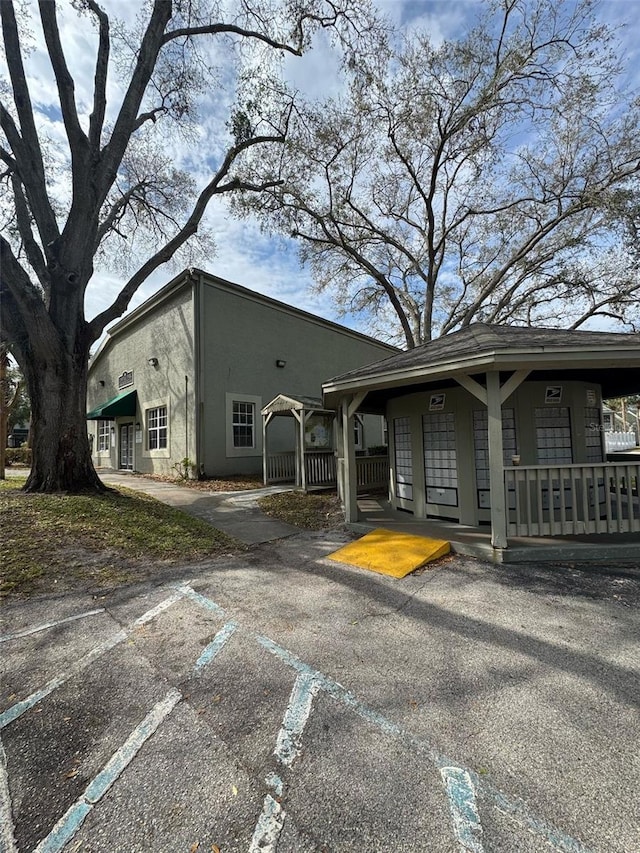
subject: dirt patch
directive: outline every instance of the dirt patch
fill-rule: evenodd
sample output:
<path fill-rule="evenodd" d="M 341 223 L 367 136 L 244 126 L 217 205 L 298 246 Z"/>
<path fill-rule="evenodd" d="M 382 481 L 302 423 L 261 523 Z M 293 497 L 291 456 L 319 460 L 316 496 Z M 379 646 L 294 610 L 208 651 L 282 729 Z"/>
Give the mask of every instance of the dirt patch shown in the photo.
<path fill-rule="evenodd" d="M 258 500 L 258 506 L 267 515 L 301 528 L 311 530 L 317 530 L 336 529 L 344 527 L 344 517 L 340 501 L 335 492 L 305 494 L 301 492 L 292 491 L 266 496 Z"/>
<path fill-rule="evenodd" d="M 245 475 L 233 475 L 221 477 L 214 477 L 201 480 L 184 479 L 167 475 L 149 474 L 138 474 L 137 476 L 160 482 L 165 482 L 187 488 L 210 493 L 252 490 L 263 488 L 264 484 L 262 478 Z"/>

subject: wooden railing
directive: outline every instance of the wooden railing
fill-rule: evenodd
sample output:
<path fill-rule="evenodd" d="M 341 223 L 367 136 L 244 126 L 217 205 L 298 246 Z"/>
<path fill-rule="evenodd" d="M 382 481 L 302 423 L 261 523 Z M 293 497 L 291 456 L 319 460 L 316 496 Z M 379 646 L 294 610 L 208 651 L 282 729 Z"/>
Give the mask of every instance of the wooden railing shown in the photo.
<path fill-rule="evenodd" d="M 266 484 L 295 481 L 296 471 L 296 455 L 294 451 L 288 452 L 272 453 L 267 456 L 267 465 Z"/>
<path fill-rule="evenodd" d="M 519 536 L 548 536 L 570 534 L 640 532 L 640 501 L 638 491 L 640 480 L 640 463 L 609 463 L 605 464 L 552 466 L 524 466 L 505 469 L 505 483 L 508 512 L 508 534 Z"/>
<path fill-rule="evenodd" d="M 307 486 L 326 486 L 335 485 L 337 481 L 336 476 L 336 458 L 333 450 L 327 451 L 305 451 L 304 455 Z"/>
<path fill-rule="evenodd" d="M 306 451 L 305 456 L 305 467 L 307 487 L 322 486 L 335 486 L 337 482 L 337 473 L 336 458 L 333 451 Z M 363 456 L 356 458 L 357 486 L 360 490 L 387 486 L 388 481 L 389 462 L 387 456 Z M 267 483 L 295 482 L 296 476 L 295 451 L 268 454 L 267 460 Z"/>
<path fill-rule="evenodd" d="M 370 488 L 375 488 L 387 486 L 389 479 L 389 461 L 388 456 L 365 456 L 361 457 L 356 457 L 357 485 L 359 489 Z"/>

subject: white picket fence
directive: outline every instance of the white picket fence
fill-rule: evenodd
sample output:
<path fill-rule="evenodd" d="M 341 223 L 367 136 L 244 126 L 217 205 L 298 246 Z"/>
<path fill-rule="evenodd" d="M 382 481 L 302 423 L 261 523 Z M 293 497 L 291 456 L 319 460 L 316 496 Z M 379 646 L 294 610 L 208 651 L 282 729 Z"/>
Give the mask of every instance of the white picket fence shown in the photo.
<path fill-rule="evenodd" d="M 605 444 L 607 452 L 612 452 L 628 450 L 637 446 L 637 444 L 635 432 L 630 431 L 628 432 L 605 432 Z"/>

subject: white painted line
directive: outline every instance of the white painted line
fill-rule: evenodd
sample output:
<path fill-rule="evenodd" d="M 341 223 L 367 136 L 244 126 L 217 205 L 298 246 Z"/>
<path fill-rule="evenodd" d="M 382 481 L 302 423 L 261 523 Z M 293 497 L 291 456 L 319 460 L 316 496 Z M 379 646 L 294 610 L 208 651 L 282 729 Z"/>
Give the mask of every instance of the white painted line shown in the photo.
<path fill-rule="evenodd" d="M 276 853 L 278 840 L 284 824 L 286 813 L 281 806 L 271 795 L 267 794 L 264 799 L 263 808 L 255 828 L 248 853 Z"/>
<path fill-rule="evenodd" d="M 53 622 L 46 623 L 27 629 L 11 634 L 0 636 L 0 643 L 9 641 L 34 634 L 39 632 L 53 628 L 66 623 L 78 620 L 105 612 L 105 608 L 99 608 L 78 614 Z"/>
<path fill-rule="evenodd" d="M 222 607 L 212 600 L 195 591 L 189 584 L 184 583 L 176 586 L 176 590 L 182 595 L 190 599 L 204 608 L 223 618 L 227 617 L 225 611 Z"/>
<path fill-rule="evenodd" d="M 482 828 L 476 803 L 475 790 L 469 773 L 462 768 L 449 766 L 440 768 L 440 772 L 447 791 L 454 829 L 454 833 L 462 851 L 469 851 L 469 853 L 484 853 L 482 841 Z"/>
<path fill-rule="evenodd" d="M 433 762 L 439 770 L 457 765 L 440 752 L 434 744 L 425 738 L 419 738 L 392 722 L 360 700 L 343 686 L 303 662 L 293 654 L 267 637 L 254 635 L 258 643 L 288 665 L 315 680 L 320 688 L 351 709 L 362 718 L 390 736 L 397 737 Z M 518 799 L 510 797 L 470 770 L 465 770 L 471 780 L 484 797 L 500 810 L 512 817 L 560 853 L 592 853 L 578 840 L 562 832 L 530 812 L 525 803 Z M 191 590 L 183 593 L 209 610 L 221 614 L 226 612 L 213 601 Z M 256 847 L 251 849 L 257 853 L 261 848 Z"/>
<path fill-rule="evenodd" d="M 225 624 L 203 651 L 196 662 L 194 668 L 196 674 L 199 674 L 206 665 L 210 663 L 226 644 L 238 627 L 238 622 L 231 621 Z"/>
<path fill-rule="evenodd" d="M 351 709 L 363 719 L 377 727 L 386 734 L 397 737 L 433 762 L 440 769 L 457 765 L 443 754 L 427 738 L 419 738 L 405 730 L 365 704 L 344 687 L 301 661 L 289 651 L 268 638 L 261 636 L 256 636 L 257 642 L 285 663 L 300 672 L 308 674 L 318 681 L 320 688 Z M 590 849 L 585 846 L 578 840 L 570 836 L 532 814 L 521 800 L 510 797 L 471 771 L 467 770 L 476 788 L 481 791 L 482 795 L 500 810 L 511 816 L 536 835 L 540 836 L 554 849 L 563 853 L 591 853 Z"/>
<path fill-rule="evenodd" d="M 56 853 L 62 849 L 76 833 L 93 807 L 106 793 L 137 754 L 146 741 L 151 737 L 181 699 L 181 693 L 175 688 L 167 693 L 163 700 L 157 703 L 89 785 L 81 796 L 55 825 L 49 834 L 38 844 L 32 853 Z"/>
<path fill-rule="evenodd" d="M 0 850 L 3 853 L 17 853 L 18 849 L 14 833 L 14 827 L 12 811 L 10 791 L 8 782 L 7 765 L 7 760 L 4 748 L 0 740 Z"/>
<path fill-rule="evenodd" d="M 265 781 L 268 787 L 272 788 L 277 797 L 281 797 L 283 793 L 284 787 L 284 783 L 280 776 L 273 772 L 271 772 L 266 777 Z"/>
<path fill-rule="evenodd" d="M 180 599 L 180 595 L 175 592 L 155 607 L 146 612 L 132 623 L 95 647 L 78 660 L 70 665 L 67 669 L 55 676 L 41 688 L 0 714 L 0 731 L 20 716 L 26 711 L 35 706 L 39 701 L 90 665 L 93 661 L 130 636 L 136 628 L 145 624 Z"/>
<path fill-rule="evenodd" d="M 311 710 L 312 703 L 320 688 L 320 684 L 313 674 L 307 673 L 300 673 L 296 679 L 277 739 L 274 754 L 282 765 L 289 766 L 300 753 L 302 734 Z"/>

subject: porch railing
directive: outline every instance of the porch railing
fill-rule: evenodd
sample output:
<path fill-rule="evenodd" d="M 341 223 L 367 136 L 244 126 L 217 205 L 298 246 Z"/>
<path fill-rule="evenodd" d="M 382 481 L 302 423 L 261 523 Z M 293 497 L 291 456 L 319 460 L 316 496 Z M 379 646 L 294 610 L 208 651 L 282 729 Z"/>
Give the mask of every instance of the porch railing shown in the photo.
<path fill-rule="evenodd" d="M 553 466 L 526 466 L 505 468 L 505 482 L 508 511 L 508 534 L 519 536 L 548 536 L 570 534 L 640 532 L 640 501 L 638 491 L 640 480 L 640 463 L 608 463 L 604 464 Z"/>
<path fill-rule="evenodd" d="M 335 486 L 337 482 L 336 458 L 333 451 L 306 451 L 305 456 L 305 466 L 307 486 Z M 387 456 L 364 456 L 356 458 L 357 483 L 359 490 L 386 486 L 388 479 L 389 462 Z M 267 484 L 295 482 L 296 474 L 296 455 L 294 451 L 267 454 Z"/>
<path fill-rule="evenodd" d="M 364 456 L 362 457 L 356 457 L 357 483 L 358 488 L 362 489 L 367 488 L 377 488 L 386 486 L 389 481 L 389 461 L 388 456 Z"/>
<path fill-rule="evenodd" d="M 295 481 L 296 471 L 296 455 L 294 451 L 288 452 L 270 453 L 267 457 L 267 463 L 266 480 L 267 484 Z"/>
<path fill-rule="evenodd" d="M 328 486 L 335 485 L 337 481 L 336 476 L 336 458 L 333 451 L 305 451 L 304 456 L 306 479 L 307 486 Z"/>

